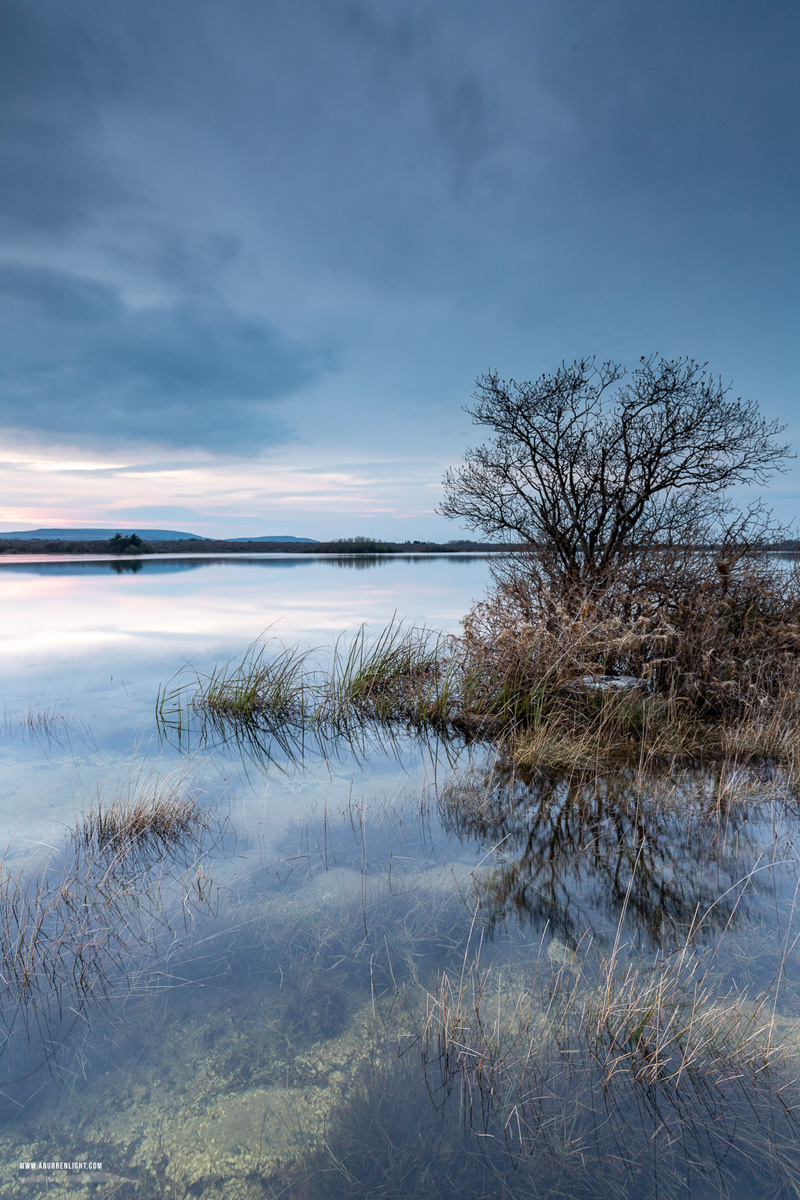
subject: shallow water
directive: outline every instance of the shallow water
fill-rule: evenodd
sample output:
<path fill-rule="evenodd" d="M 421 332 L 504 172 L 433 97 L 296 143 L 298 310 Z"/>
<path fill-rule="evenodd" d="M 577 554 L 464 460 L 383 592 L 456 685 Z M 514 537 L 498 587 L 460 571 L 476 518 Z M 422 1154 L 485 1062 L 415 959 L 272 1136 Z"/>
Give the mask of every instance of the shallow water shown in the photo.
<path fill-rule="evenodd" d="M 400 728 L 320 745 L 168 736 L 155 717 L 159 688 L 241 654 L 262 633 L 328 651 L 336 633 L 401 617 L 450 631 L 489 582 L 486 560 L 470 557 L 357 560 L 235 557 L 132 561 L 0 562 L 0 586 L 6 617 L 0 640 L 5 707 L 1 737 L 4 937 L 0 1194 L 129 1197 L 735 1195 L 790 1195 L 796 1137 L 781 1061 L 769 1058 L 780 1037 L 794 1041 L 800 994 L 796 938 L 797 808 L 793 786 L 776 771 L 685 770 L 642 778 L 633 771 L 582 779 L 512 772 L 490 746 L 416 738 Z M 70 839 L 83 813 L 169 785 L 200 799 L 207 820 L 180 840 L 110 866 L 102 851 Z M 639 995 L 650 986 L 659 1003 L 631 1012 L 632 979 Z M 629 1033 L 637 1020 L 657 1050 Z"/>

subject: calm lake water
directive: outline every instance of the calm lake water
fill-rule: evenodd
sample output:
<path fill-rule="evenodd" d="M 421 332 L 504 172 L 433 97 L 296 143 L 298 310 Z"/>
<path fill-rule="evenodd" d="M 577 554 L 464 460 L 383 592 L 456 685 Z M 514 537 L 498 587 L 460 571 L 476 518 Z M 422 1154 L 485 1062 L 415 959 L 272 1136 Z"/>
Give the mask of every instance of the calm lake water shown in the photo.
<path fill-rule="evenodd" d="M 563 776 L 514 770 L 494 746 L 375 728 L 328 740 L 302 735 L 247 738 L 157 719 L 159 696 L 181 686 L 189 702 L 197 681 L 262 638 L 311 648 L 323 662 L 339 633 L 382 628 L 395 617 L 451 633 L 490 582 L 486 559 L 460 556 L 380 559 L 287 557 L 0 561 L 0 668 L 3 678 L 0 917 L 3 935 L 0 1020 L 0 1196 L 151 1197 L 484 1197 L 796 1195 L 795 1059 L 774 1053 L 781 1040 L 795 1041 L 800 1002 L 796 791 L 793 782 L 767 764 L 747 770 L 681 766 Z M 170 842 L 146 843 L 115 857 L 85 833 L 87 817 L 152 796 L 184 797 L 202 817 Z"/>

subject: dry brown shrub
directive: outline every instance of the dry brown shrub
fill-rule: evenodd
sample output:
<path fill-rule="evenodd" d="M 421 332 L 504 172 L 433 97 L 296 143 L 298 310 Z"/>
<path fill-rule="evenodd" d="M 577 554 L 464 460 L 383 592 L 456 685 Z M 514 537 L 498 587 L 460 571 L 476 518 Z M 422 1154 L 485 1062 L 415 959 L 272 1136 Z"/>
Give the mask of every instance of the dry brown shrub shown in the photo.
<path fill-rule="evenodd" d="M 463 649 L 472 686 L 469 708 L 496 713 L 500 695 L 504 713 L 535 729 L 556 713 L 585 730 L 587 720 L 635 737 L 648 718 L 657 714 L 661 727 L 699 718 L 732 728 L 750 727 L 749 743 L 773 746 L 794 722 L 800 694 L 800 573 L 796 564 L 765 555 L 746 555 L 730 564 L 710 552 L 691 555 L 665 549 L 637 561 L 635 570 L 620 569 L 589 593 L 556 593 L 543 587 L 531 561 L 519 559 L 505 565 L 492 595 L 472 609 L 464 623 Z M 614 692 L 611 679 L 632 676 L 631 687 Z"/>

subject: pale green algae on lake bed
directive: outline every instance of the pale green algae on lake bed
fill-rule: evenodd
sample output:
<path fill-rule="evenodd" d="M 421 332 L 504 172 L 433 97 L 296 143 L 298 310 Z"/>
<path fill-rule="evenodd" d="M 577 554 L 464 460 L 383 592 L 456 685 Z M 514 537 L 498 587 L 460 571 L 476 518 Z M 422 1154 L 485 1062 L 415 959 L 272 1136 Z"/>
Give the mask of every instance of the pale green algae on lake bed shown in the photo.
<path fill-rule="evenodd" d="M 791 1112 L 800 988 L 795 901 L 798 878 L 796 788 L 769 768 L 562 775 L 511 772 L 490 746 L 418 740 L 405 733 L 289 748 L 252 739 L 163 740 L 153 716 L 157 691 L 189 656 L 198 672 L 244 647 L 277 615 L 316 644 L 323 629 L 356 628 L 355 614 L 387 622 L 394 610 L 455 620 L 476 596 L 471 565 L 393 564 L 353 573 L 307 562 L 296 568 L 231 566 L 100 580 L 28 576 L 20 568 L 9 596 L 33 631 L 8 677 L 0 816 L 8 846 L 1 879 L 49 909 L 51 923 L 21 966 L 17 955 L 4 992 L 0 1196 L 185 1197 L 521 1197 L 796 1195 L 798 1131 Z M 209 826 L 165 852 L 122 864 L 108 876 L 101 860 L 64 871 L 71 828 L 96 803 L 140 796 L 168 779 L 202 800 Z M 58 645 L 58 607 L 76 587 L 76 605 L 65 625 L 67 641 L 87 636 L 80 660 L 37 660 L 35 629 L 50 627 L 48 646 Z M 19 1166 L 57 1161 L 102 1163 L 102 1170 L 44 1171 Z M 448 570 L 470 580 L 462 590 L 440 590 Z M 115 919 L 118 926 L 101 937 L 89 914 Z M 26 907 L 4 906 L 7 935 Z M 111 642 L 108 652 L 90 648 L 97 629 Z M 71 901 L 88 880 L 89 907 Z M 263 611 L 265 578 L 272 582 L 269 617 Z M 308 620 L 318 594 L 321 616 Z"/>

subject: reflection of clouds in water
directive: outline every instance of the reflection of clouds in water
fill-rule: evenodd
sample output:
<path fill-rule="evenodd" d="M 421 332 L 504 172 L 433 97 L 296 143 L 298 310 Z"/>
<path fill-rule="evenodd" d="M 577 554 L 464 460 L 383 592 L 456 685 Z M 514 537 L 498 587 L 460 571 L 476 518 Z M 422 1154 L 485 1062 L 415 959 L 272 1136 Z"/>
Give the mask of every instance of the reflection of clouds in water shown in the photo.
<path fill-rule="evenodd" d="M 369 568 L 356 571 L 335 569 L 336 560 L 321 559 L 193 561 L 186 570 L 178 559 L 172 571 L 165 563 L 144 559 L 141 572 L 115 574 L 116 563 L 0 564 L 0 598 L 5 618 L 0 637 L 0 657 L 13 660 L 24 654 L 40 659 L 57 652 L 93 652 L 118 645 L 123 658 L 133 651 L 138 659 L 155 657 L 162 664 L 199 652 L 236 653 L 270 627 L 280 639 L 316 641 L 321 636 L 358 627 L 362 622 L 385 624 L 397 610 L 401 617 L 454 631 L 473 600 L 483 593 L 489 575 L 485 559 L 474 559 L 454 572 L 448 559 L 421 560 L 417 556 L 412 563 L 399 559 L 382 562 L 373 582 Z"/>

